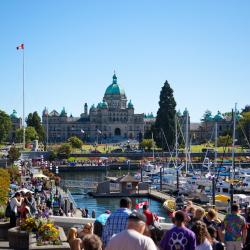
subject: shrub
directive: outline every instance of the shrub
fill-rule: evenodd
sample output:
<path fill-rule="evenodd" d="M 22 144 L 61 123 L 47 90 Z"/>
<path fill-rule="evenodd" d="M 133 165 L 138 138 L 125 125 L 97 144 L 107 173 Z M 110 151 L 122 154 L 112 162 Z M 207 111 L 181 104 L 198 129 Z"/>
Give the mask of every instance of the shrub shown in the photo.
<path fill-rule="evenodd" d="M 6 205 L 7 201 L 8 201 L 8 197 L 10 181 L 10 176 L 7 170 L 5 169 L 0 169 L 0 206 Z"/>

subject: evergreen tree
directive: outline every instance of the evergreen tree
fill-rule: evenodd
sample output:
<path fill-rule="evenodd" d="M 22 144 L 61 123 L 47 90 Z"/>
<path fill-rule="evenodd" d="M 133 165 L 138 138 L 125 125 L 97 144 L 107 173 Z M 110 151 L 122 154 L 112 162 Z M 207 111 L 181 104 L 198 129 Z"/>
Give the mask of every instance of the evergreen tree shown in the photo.
<path fill-rule="evenodd" d="M 6 140 L 8 136 L 8 134 L 11 128 L 12 124 L 11 120 L 8 114 L 7 114 L 3 111 L 0 110 L 0 142 L 2 142 L 6 141 Z"/>
<path fill-rule="evenodd" d="M 34 127 L 38 135 L 39 139 L 39 141 L 43 141 L 45 137 L 45 132 L 43 127 L 41 123 L 41 119 L 37 112 L 36 111 L 32 114 L 33 113 L 29 113 L 27 120 L 26 119 L 27 126 L 32 127 Z"/>
<path fill-rule="evenodd" d="M 167 143 L 171 149 L 174 145 L 175 137 L 175 125 L 176 103 L 173 95 L 173 91 L 168 82 L 167 80 L 161 90 L 159 104 L 159 108 L 157 114 L 155 125 L 154 136 L 157 146 L 162 147 L 162 145 L 164 149 L 168 149 L 167 145 Z M 163 139 L 162 133 L 164 132 L 167 142 L 162 143 L 162 137 Z"/>

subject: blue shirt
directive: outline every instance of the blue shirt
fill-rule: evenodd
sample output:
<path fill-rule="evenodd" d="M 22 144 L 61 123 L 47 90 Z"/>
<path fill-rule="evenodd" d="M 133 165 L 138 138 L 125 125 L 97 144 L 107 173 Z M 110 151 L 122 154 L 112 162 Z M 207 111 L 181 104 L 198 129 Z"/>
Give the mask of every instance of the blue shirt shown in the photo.
<path fill-rule="evenodd" d="M 119 208 L 113 213 L 109 216 L 104 227 L 103 232 L 102 239 L 104 246 L 108 246 L 107 245 L 111 237 L 115 234 L 119 233 L 127 228 L 127 224 L 129 215 L 131 214 L 131 210 L 127 208 Z"/>
<path fill-rule="evenodd" d="M 110 214 L 105 213 L 103 214 L 102 214 L 96 218 L 96 221 L 100 222 L 103 226 L 105 225 L 107 220 L 110 215 Z"/>

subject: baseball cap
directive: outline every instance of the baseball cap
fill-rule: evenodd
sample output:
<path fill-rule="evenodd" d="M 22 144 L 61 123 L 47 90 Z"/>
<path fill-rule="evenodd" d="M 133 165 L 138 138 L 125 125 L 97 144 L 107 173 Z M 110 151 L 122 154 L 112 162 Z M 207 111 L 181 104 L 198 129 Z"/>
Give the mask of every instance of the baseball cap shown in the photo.
<path fill-rule="evenodd" d="M 134 211 L 129 215 L 128 219 L 130 219 L 140 221 L 146 222 L 146 218 L 145 215 L 142 214 L 136 211 Z"/>

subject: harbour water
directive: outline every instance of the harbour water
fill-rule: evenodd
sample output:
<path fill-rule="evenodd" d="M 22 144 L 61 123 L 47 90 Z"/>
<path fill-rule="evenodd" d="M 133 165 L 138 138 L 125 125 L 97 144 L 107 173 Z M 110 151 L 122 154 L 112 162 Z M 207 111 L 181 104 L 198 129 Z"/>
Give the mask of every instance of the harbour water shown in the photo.
<path fill-rule="evenodd" d="M 97 216 L 104 212 L 108 209 L 108 210 L 115 211 L 119 206 L 120 198 L 95 198 L 90 196 L 86 194 L 86 190 L 74 189 L 70 190 L 74 199 L 76 203 L 79 208 L 87 208 L 91 217 L 91 211 L 95 210 Z M 67 180 L 74 180 L 91 181 L 89 180 L 98 181 L 103 181 L 105 177 L 105 172 L 99 172 L 95 171 L 93 172 L 87 172 L 67 173 L 69 172 L 60 173 L 61 178 Z M 151 211 L 155 213 L 159 216 L 167 218 L 166 211 L 162 208 L 162 203 L 152 199 L 148 198 L 132 198 L 132 208 L 134 209 L 136 204 L 143 201 L 148 201 Z M 127 174 L 127 172 L 115 171 L 110 171 L 108 176 L 114 176 L 122 174 Z"/>

